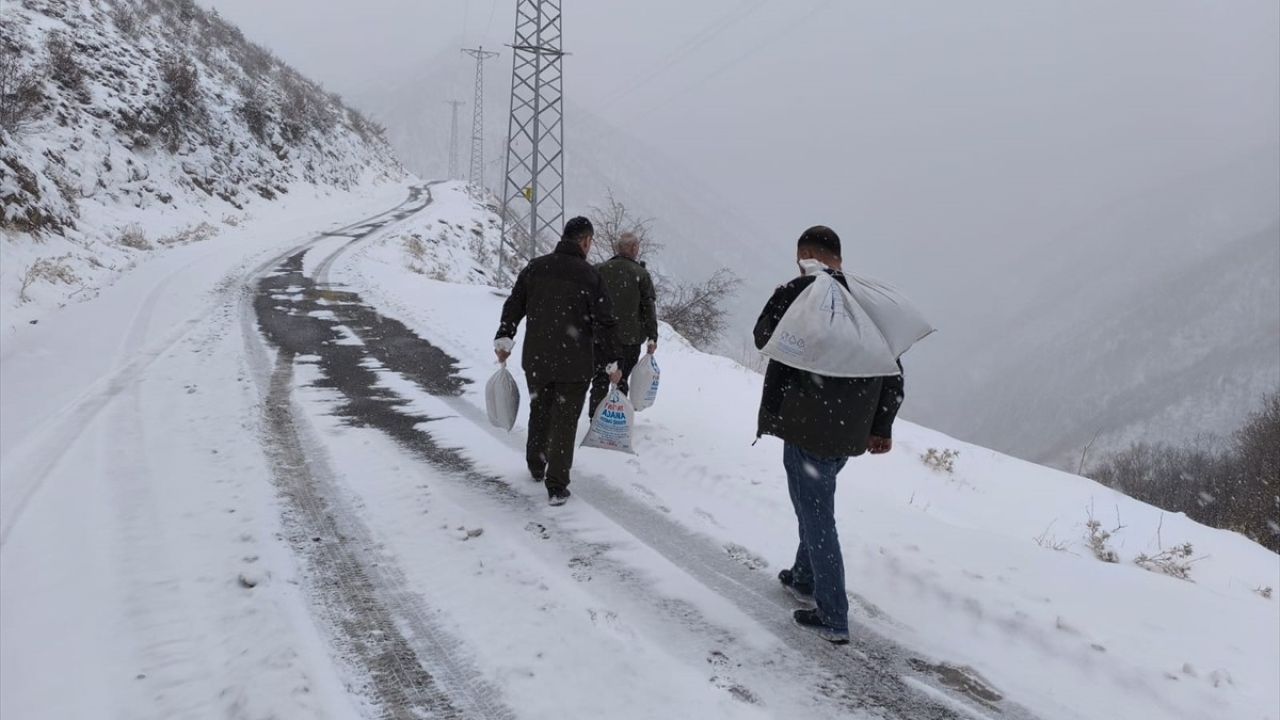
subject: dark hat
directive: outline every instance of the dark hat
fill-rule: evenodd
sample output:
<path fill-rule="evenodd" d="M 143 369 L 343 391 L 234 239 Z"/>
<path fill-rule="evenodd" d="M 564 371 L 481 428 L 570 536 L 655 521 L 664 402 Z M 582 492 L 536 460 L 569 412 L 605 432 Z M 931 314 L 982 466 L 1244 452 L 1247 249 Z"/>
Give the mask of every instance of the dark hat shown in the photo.
<path fill-rule="evenodd" d="M 570 219 L 566 224 L 561 239 L 580 242 L 589 236 L 594 235 L 594 228 L 590 220 L 585 217 L 580 216 Z"/>
<path fill-rule="evenodd" d="M 819 225 L 811 227 L 803 233 L 798 242 L 798 247 L 808 247 L 823 250 L 837 257 L 841 257 L 841 242 L 835 231 L 828 227 Z"/>

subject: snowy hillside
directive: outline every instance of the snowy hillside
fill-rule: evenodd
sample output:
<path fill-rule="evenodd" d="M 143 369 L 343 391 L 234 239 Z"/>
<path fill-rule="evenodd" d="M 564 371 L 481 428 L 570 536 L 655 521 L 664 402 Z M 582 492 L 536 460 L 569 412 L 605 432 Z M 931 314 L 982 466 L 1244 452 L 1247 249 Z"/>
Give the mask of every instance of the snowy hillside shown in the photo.
<path fill-rule="evenodd" d="M 0 232 L 3 236 L 0 299 L 8 325 L 39 316 L 43 308 L 89 296 L 130 268 L 175 245 L 209 241 L 250 221 L 279 197 L 341 193 L 405 175 L 375 125 L 244 37 L 238 29 L 188 0 L 23 0 L 3 4 L 0 41 L 9 91 L 0 138 Z"/>
<path fill-rule="evenodd" d="M 1189 442 L 1202 432 L 1228 436 L 1258 407 L 1264 394 L 1280 389 L 1280 223 L 1245 237 L 1159 281 L 1134 287 L 1132 296 L 1107 311 L 1085 318 L 1047 338 L 1035 333 L 1018 365 L 1001 367 L 1000 381 L 980 386 L 992 406 L 1009 409 L 1003 416 L 976 414 L 972 426 L 973 438 L 995 439 L 1062 467 L 1075 467 L 1083 447 L 1101 431 L 1090 453 L 1120 450 L 1137 441 Z M 1055 373 L 1035 372 L 1069 355 L 1073 362 Z M 1046 405 L 1056 409 L 1051 417 L 1034 409 Z"/>

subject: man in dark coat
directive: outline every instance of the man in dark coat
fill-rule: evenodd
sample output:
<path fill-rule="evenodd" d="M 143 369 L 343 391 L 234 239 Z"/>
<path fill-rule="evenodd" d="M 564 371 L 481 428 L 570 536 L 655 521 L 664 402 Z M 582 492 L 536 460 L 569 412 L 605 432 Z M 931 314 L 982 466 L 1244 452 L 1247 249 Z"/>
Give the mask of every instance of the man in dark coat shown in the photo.
<path fill-rule="evenodd" d="M 640 359 L 642 348 L 646 346 L 649 354 L 655 353 L 657 348 L 657 333 L 656 294 L 652 277 L 643 263 L 639 261 L 641 241 L 634 233 L 622 233 L 615 247 L 616 255 L 611 259 L 597 266 L 610 299 L 617 323 L 616 340 L 621 357 L 620 372 L 623 379 L 616 385 L 623 394 L 629 394 L 628 378 Z M 610 383 L 603 356 L 598 355 L 587 411 L 592 417 L 608 392 Z"/>
<path fill-rule="evenodd" d="M 595 352 L 601 352 L 614 382 L 621 380 L 616 365 L 618 358 L 614 336 L 615 320 L 600 275 L 586 260 L 593 240 L 593 228 L 589 220 L 580 216 L 567 222 L 561 240 L 552 253 L 534 259 L 521 271 L 503 308 L 494 349 L 500 362 L 505 362 L 514 347 L 514 339 L 520 322 L 527 317 L 522 363 L 530 394 L 530 414 L 526 460 L 534 481 L 545 481 L 551 505 L 563 505 L 568 499 L 577 425 L 595 366 Z"/>
<path fill-rule="evenodd" d="M 781 572 L 778 579 L 795 595 L 816 602 L 816 609 L 796 609 L 793 620 L 833 643 L 848 643 L 848 612 L 843 560 L 835 522 L 836 477 L 849 458 L 867 452 L 885 454 L 892 449 L 891 429 L 905 392 L 902 375 L 866 378 L 825 377 L 771 360 L 767 367 L 759 416 L 758 435 L 770 434 L 784 440 L 784 460 L 790 495 L 799 525 L 799 544 L 793 566 Z M 842 266 L 840 240 L 833 230 L 819 225 L 806 231 L 798 242 L 797 261 L 818 260 L 833 277 L 847 288 L 848 284 L 841 271 Z M 763 349 L 792 304 L 816 278 L 811 275 L 798 277 L 775 291 L 759 317 L 754 332 L 757 347 Z"/>

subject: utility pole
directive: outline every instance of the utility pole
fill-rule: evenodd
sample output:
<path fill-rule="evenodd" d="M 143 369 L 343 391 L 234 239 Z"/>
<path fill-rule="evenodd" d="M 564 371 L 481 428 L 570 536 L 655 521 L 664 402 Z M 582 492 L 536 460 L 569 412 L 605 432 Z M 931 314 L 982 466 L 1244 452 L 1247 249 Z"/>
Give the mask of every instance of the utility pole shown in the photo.
<path fill-rule="evenodd" d="M 444 101 L 452 107 L 451 132 L 450 138 L 449 157 L 449 180 L 459 179 L 459 162 L 458 139 L 459 124 L 458 119 L 458 108 L 466 104 L 464 101 L 454 100 Z"/>
<path fill-rule="evenodd" d="M 537 254 L 539 238 L 547 234 L 558 238 L 564 218 L 562 23 L 561 0 L 518 0 L 513 48 L 512 86 L 503 199 L 503 231 L 499 249 L 499 278 L 503 272 L 502 265 L 507 244 L 517 253 L 532 257 Z"/>
<path fill-rule="evenodd" d="M 475 187 L 480 188 L 484 186 L 483 170 L 484 98 L 484 61 L 490 58 L 496 57 L 501 53 L 484 51 L 482 47 L 462 49 L 463 53 L 475 58 L 476 62 L 474 99 L 469 182 Z"/>

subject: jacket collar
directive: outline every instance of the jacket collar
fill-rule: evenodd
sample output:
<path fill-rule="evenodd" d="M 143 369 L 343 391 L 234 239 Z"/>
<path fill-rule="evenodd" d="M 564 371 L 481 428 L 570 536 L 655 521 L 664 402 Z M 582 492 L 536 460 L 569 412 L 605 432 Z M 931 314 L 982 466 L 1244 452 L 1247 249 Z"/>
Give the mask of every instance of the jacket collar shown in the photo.
<path fill-rule="evenodd" d="M 555 248 L 554 253 L 559 254 L 571 255 L 585 260 L 586 256 L 579 244 L 570 240 L 564 240 L 562 239 Z"/>
<path fill-rule="evenodd" d="M 612 259 L 617 260 L 624 260 L 644 267 L 645 263 L 629 257 L 619 254 L 615 254 Z"/>

